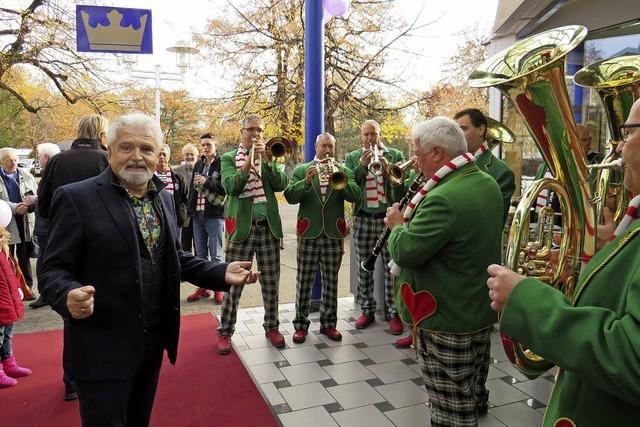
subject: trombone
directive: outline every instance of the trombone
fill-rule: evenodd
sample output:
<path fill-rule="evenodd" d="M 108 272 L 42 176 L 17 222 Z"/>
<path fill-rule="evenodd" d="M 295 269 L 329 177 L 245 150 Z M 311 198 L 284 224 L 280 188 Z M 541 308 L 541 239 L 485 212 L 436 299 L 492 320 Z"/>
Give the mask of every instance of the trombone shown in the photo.
<path fill-rule="evenodd" d="M 333 190 L 342 190 L 348 185 L 348 178 L 346 174 L 339 169 L 334 158 L 328 154 L 325 158 L 317 161 L 317 166 L 319 178 L 322 181 L 327 181 Z"/>

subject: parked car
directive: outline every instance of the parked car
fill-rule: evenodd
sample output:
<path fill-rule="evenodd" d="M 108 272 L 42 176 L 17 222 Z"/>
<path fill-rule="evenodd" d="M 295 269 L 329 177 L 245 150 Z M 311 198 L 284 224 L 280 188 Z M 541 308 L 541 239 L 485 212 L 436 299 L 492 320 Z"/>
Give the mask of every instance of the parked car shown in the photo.
<path fill-rule="evenodd" d="M 42 170 L 41 166 L 40 166 L 38 161 L 36 159 L 33 164 L 31 168 L 31 171 L 32 175 L 37 176 L 41 176 Z"/>
<path fill-rule="evenodd" d="M 31 171 L 32 167 L 36 160 L 28 158 L 23 158 L 18 160 L 18 167 L 21 168 Z"/>

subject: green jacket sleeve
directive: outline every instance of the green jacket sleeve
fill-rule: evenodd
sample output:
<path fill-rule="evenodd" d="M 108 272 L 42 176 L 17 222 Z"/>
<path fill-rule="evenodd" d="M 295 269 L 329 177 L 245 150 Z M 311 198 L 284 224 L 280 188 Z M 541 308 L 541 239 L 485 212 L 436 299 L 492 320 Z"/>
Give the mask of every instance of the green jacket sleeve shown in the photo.
<path fill-rule="evenodd" d="M 500 188 L 503 198 L 503 225 L 505 221 L 506 221 L 511 204 L 511 198 L 515 190 L 515 177 L 513 172 L 509 169 L 505 169 L 496 177 L 496 181 Z"/>
<path fill-rule="evenodd" d="M 228 196 L 238 196 L 243 192 L 249 177 L 249 174 L 244 173 L 240 168 L 236 168 L 235 163 L 235 158 L 228 155 L 223 155 L 221 158 L 221 167 L 222 185 Z"/>
<path fill-rule="evenodd" d="M 282 191 L 286 188 L 288 181 L 285 173 L 279 169 L 276 163 L 272 161 L 263 161 L 262 170 L 263 174 L 262 178 L 268 180 L 269 183 L 273 192 L 278 192 Z"/>
<path fill-rule="evenodd" d="M 312 190 L 311 184 L 306 184 L 306 173 L 308 168 L 304 166 L 298 166 L 294 171 L 290 182 L 284 191 L 284 196 L 289 204 L 295 204 L 300 203 L 305 196 Z"/>
<path fill-rule="evenodd" d="M 346 167 L 341 166 L 340 171 L 346 174 L 348 178 L 348 183 L 346 187 L 342 191 L 343 196 L 346 201 L 353 203 L 359 202 L 361 195 L 360 189 L 356 183 L 353 177 L 353 172 Z"/>
<path fill-rule="evenodd" d="M 354 179 L 356 183 L 359 187 L 363 186 L 365 181 L 368 170 L 362 165 L 356 155 L 356 151 L 347 156 L 345 162 L 345 166 L 353 172 Z"/>
<path fill-rule="evenodd" d="M 635 273 L 627 295 L 624 315 L 620 316 L 606 308 L 592 306 L 574 307 L 561 292 L 535 279 L 527 278 L 518 283 L 513 290 L 503 311 L 501 322 L 501 331 L 515 338 L 548 360 L 566 370 L 578 374 L 591 384 L 624 401 L 636 406 L 640 396 L 640 276 Z M 611 283 L 611 286 L 624 286 L 620 283 Z"/>
<path fill-rule="evenodd" d="M 449 241 L 451 235 L 450 231 L 455 221 L 455 215 L 450 204 L 445 198 L 438 195 L 434 195 L 423 201 L 418 207 L 408 227 L 397 225 L 393 228 L 387 243 L 391 258 L 401 267 L 411 267 L 420 265 L 433 256 Z"/>

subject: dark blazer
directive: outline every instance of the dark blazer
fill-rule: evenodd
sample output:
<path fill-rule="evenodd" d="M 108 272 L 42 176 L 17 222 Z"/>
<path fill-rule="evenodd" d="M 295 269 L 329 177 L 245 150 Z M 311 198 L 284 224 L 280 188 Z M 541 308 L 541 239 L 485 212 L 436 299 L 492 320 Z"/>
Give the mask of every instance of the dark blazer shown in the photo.
<path fill-rule="evenodd" d="M 207 188 L 211 193 L 226 195 L 225 191 L 221 184 L 221 158 L 218 154 L 211 164 L 206 175 L 206 180 L 203 186 Z M 194 172 L 191 176 L 189 183 L 189 200 L 187 206 L 187 211 L 190 216 L 194 216 L 196 211 L 196 206 L 198 195 L 193 186 L 194 178 L 196 172 L 202 174 L 206 165 L 206 156 L 201 156 L 199 160 L 195 163 L 193 170 Z M 204 218 L 224 218 L 224 206 L 215 206 L 205 199 Z"/>
<path fill-rule="evenodd" d="M 143 329 L 141 287 L 142 276 L 139 247 L 136 235 L 137 227 L 129 200 L 109 167 L 99 176 L 59 188 L 54 195 L 51 211 L 49 241 L 43 264 L 42 272 L 46 285 L 43 291 L 47 302 L 69 322 L 69 345 L 74 377 L 84 381 L 131 379 L 143 359 Z M 158 191 L 160 209 L 166 229 L 163 234 L 166 238 L 163 263 L 168 300 L 166 316 L 166 348 L 170 362 L 175 363 L 180 323 L 179 287 L 181 279 L 203 288 L 226 291 L 229 287 L 224 280 L 227 264 L 207 261 L 180 250 L 173 200 L 166 191 Z M 77 320 L 72 318 L 66 306 L 68 291 L 85 285 L 95 286 L 94 314 L 85 319 Z M 154 183 L 160 188 L 163 184 L 154 176 Z"/>

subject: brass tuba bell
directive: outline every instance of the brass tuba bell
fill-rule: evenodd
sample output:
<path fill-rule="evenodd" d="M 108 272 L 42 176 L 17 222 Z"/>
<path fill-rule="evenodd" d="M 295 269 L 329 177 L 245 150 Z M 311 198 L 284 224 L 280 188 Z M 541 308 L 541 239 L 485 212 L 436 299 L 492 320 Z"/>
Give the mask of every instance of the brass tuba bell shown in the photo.
<path fill-rule="evenodd" d="M 581 261 L 593 256 L 595 248 L 595 228 L 594 207 L 590 200 L 590 190 L 586 178 L 587 173 L 585 156 L 580 144 L 565 81 L 565 56 L 585 39 L 587 31 L 584 26 L 567 26 L 543 32 L 523 40 L 488 59 L 470 75 L 469 84 L 473 87 L 495 87 L 511 100 L 533 137 L 553 177 L 539 179 L 526 190 L 515 212 L 511 226 L 506 250 L 505 265 L 523 275 L 536 277 L 559 289 L 571 300 Z M 520 343 L 505 336 L 505 351 L 514 365 L 529 378 L 535 378 L 548 370 L 552 365 Z M 549 206 L 539 215 L 545 215 L 538 230 L 531 226 L 530 210 L 540 192 L 545 190 L 552 191 L 559 199 L 562 218 L 562 232 L 556 228 L 553 211 Z"/>
<path fill-rule="evenodd" d="M 629 115 L 632 104 L 640 97 L 640 55 L 625 55 L 600 61 L 582 68 L 574 75 L 574 82 L 580 86 L 592 88 L 598 93 L 605 110 L 611 137 L 607 145 L 609 151 L 598 167 L 590 168 L 598 170 L 594 198 L 596 205 L 596 213 L 600 219 L 604 208 L 608 203 L 610 198 L 613 198 L 614 212 L 613 219 L 616 224 L 624 217 L 628 202 L 628 194 L 622 185 L 623 177 L 623 172 L 616 166 L 621 157 L 617 150 L 617 146 L 622 140 L 619 126 L 624 124 Z"/>

